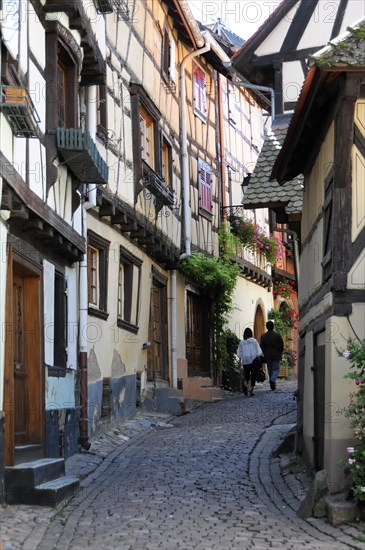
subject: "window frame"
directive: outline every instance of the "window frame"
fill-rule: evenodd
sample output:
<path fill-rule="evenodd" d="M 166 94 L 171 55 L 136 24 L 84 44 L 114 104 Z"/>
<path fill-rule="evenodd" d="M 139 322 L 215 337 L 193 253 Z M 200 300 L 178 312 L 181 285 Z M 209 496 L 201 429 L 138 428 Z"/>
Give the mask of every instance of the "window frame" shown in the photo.
<path fill-rule="evenodd" d="M 162 141 L 161 152 L 161 172 L 164 179 L 165 185 L 168 188 L 172 190 L 173 188 L 172 182 L 173 178 L 172 163 L 172 144 L 165 134 L 162 132 L 162 138 L 161 143 Z"/>
<path fill-rule="evenodd" d="M 142 182 L 143 172 L 143 162 L 148 166 L 150 170 L 158 175 L 160 174 L 161 168 L 160 134 L 159 123 L 162 115 L 149 97 L 147 93 L 141 85 L 134 83 L 130 85 L 131 102 L 132 126 L 133 161 L 134 165 L 134 199 L 136 203 L 139 194 L 145 187 Z M 140 116 L 141 108 L 146 112 L 153 122 L 154 156 L 154 166 L 152 167 L 142 158 L 141 143 L 141 139 Z"/>
<path fill-rule="evenodd" d="M 88 314 L 105 320 L 107 319 L 109 315 L 107 310 L 108 286 L 108 274 L 109 252 L 110 241 L 103 238 L 99 235 L 88 229 L 87 256 L 87 266 Z M 91 273 L 90 250 L 98 252 L 98 259 L 96 269 L 96 274 L 97 278 L 96 282 L 97 302 L 96 304 L 90 301 L 91 291 L 91 284 L 92 280 Z"/>
<path fill-rule="evenodd" d="M 105 142 L 108 140 L 108 134 L 107 125 L 108 127 L 107 118 L 107 88 L 106 84 L 99 84 L 97 87 L 97 126 L 96 133 L 98 138 Z"/>
<path fill-rule="evenodd" d="M 145 162 L 152 170 L 155 170 L 156 160 L 156 138 L 155 123 L 152 117 L 143 105 L 140 105 L 139 112 L 139 122 L 141 142 L 141 160 Z"/>
<path fill-rule="evenodd" d="M 120 253 L 118 277 L 117 317 L 117 323 L 118 327 L 126 330 L 135 334 L 137 334 L 139 329 L 140 301 L 141 291 L 142 269 L 143 260 L 139 258 L 122 246 L 120 246 Z M 121 270 L 122 265 L 124 274 L 126 265 L 132 272 L 132 276 L 128 281 L 128 290 L 125 289 L 125 279 L 122 285 L 120 276 Z M 135 288 L 133 276 L 134 268 L 138 270 L 137 292 L 135 292 Z M 122 286 L 124 294 L 128 299 L 128 301 L 123 301 L 120 296 Z M 132 310 L 135 310 L 135 316 L 134 323 L 131 319 Z M 122 317 L 120 309 L 120 303 L 123 308 L 123 313 L 127 318 Z M 135 304 L 133 304 L 133 300 L 137 300 Z"/>
<path fill-rule="evenodd" d="M 193 64 L 193 78 L 192 82 L 193 86 L 193 104 L 194 114 L 200 118 L 205 124 L 207 119 L 207 92 L 206 73 L 197 65 Z"/>
<path fill-rule="evenodd" d="M 52 30 L 46 32 L 46 68 L 45 72 L 46 80 L 46 126 L 47 130 L 53 130 L 58 127 L 71 128 L 77 128 L 79 117 L 79 77 L 82 59 L 81 52 L 76 44 L 74 44 L 70 37 L 70 43 L 66 43 L 66 38 L 62 36 L 57 25 L 51 25 Z M 64 91 L 64 114 L 65 118 L 63 126 L 60 126 L 59 115 L 59 89 L 58 80 L 59 68 L 61 68 L 65 79 Z"/>
<path fill-rule="evenodd" d="M 170 79 L 171 77 L 171 42 L 169 34 L 167 27 L 165 26 L 162 32 L 162 37 L 161 60 L 161 72 L 163 77 Z"/>

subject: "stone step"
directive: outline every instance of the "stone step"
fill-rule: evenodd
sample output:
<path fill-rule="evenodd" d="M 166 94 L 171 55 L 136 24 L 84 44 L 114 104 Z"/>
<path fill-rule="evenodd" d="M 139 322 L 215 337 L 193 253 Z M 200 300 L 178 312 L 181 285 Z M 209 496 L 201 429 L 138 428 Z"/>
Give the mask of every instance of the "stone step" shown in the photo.
<path fill-rule="evenodd" d="M 45 506 L 57 507 L 63 501 L 72 497 L 77 491 L 80 485 L 79 478 L 75 476 L 66 476 L 42 484 L 35 487 L 35 494 L 38 498 L 38 504 Z"/>
<path fill-rule="evenodd" d="M 25 462 L 9 467 L 5 467 L 5 492 L 7 502 L 12 503 L 15 498 L 18 501 L 19 496 L 22 492 L 27 493 L 35 487 L 44 483 L 64 476 L 65 472 L 65 462 L 63 458 L 43 458 L 35 461 Z"/>
<path fill-rule="evenodd" d="M 26 488 L 17 487 L 7 498 L 7 504 L 24 504 L 56 507 L 61 503 L 70 498 L 76 493 L 79 487 L 79 479 L 74 476 L 65 476 L 38 485 L 32 488 Z"/>

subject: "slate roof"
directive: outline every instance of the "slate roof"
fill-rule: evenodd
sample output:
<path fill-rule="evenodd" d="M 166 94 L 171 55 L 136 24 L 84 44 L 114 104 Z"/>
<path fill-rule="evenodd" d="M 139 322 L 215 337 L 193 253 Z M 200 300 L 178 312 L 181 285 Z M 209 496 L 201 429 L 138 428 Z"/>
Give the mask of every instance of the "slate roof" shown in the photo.
<path fill-rule="evenodd" d="M 209 29 L 213 33 L 215 38 L 219 37 L 225 40 L 226 44 L 234 48 L 234 50 L 240 49 L 244 44 L 245 40 L 226 27 L 225 25 L 220 22 L 205 25 L 205 28 Z M 201 27 L 204 26 L 198 22 Z"/>
<path fill-rule="evenodd" d="M 290 120 L 290 116 L 277 117 L 272 128 L 267 132 L 265 140 L 253 173 L 251 177 L 244 196 L 244 204 L 245 208 L 277 207 L 284 206 L 287 214 L 298 214 L 302 212 L 303 194 L 303 178 L 301 175 L 281 186 L 276 180 L 270 182 L 270 177 L 273 166 L 283 144 Z"/>
<path fill-rule="evenodd" d="M 343 69 L 347 67 L 364 67 L 365 63 L 365 19 L 362 20 L 347 28 L 346 32 L 332 40 L 323 48 L 310 57 L 310 65 L 316 64 L 319 67 L 324 69 L 337 67 Z"/>
<path fill-rule="evenodd" d="M 235 47 L 239 49 L 244 45 L 245 41 L 245 40 L 226 27 L 222 25 L 221 26 L 221 31 L 229 42 Z"/>

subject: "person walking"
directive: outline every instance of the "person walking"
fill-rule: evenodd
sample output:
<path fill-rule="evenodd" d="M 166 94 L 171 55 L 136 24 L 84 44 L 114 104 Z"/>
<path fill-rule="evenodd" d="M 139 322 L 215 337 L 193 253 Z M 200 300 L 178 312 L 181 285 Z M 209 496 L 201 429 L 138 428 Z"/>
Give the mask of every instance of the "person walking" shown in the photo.
<path fill-rule="evenodd" d="M 274 325 L 273 321 L 267 321 L 266 325 L 267 331 L 260 337 L 260 344 L 264 357 L 266 361 L 268 370 L 270 387 L 272 391 L 276 390 L 276 380 L 279 374 L 280 362 L 284 347 L 283 339 L 279 333 L 274 331 Z"/>
<path fill-rule="evenodd" d="M 246 396 L 250 391 L 250 396 L 254 396 L 255 378 L 256 370 L 260 364 L 257 360 L 258 357 L 263 356 L 262 350 L 257 340 L 253 336 L 252 330 L 249 327 L 244 330 L 243 338 L 240 342 L 237 350 L 237 354 L 244 372 L 243 388 L 243 392 Z"/>

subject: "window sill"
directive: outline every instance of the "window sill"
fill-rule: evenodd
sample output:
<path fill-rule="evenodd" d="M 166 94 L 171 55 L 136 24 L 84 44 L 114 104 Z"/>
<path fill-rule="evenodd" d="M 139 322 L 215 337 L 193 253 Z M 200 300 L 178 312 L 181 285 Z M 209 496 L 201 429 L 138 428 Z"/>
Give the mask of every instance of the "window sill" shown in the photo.
<path fill-rule="evenodd" d="M 120 318 L 118 318 L 117 321 L 117 325 L 118 327 L 133 333 L 136 334 L 138 333 L 139 327 L 136 325 L 134 325 Z"/>
<path fill-rule="evenodd" d="M 88 314 L 95 317 L 105 320 L 107 320 L 109 316 L 110 315 L 106 312 L 92 306 L 89 306 L 88 309 Z"/>
<path fill-rule="evenodd" d="M 210 212 L 201 207 L 199 207 L 199 215 L 203 217 L 209 221 L 211 222 L 213 219 L 213 214 Z"/>

